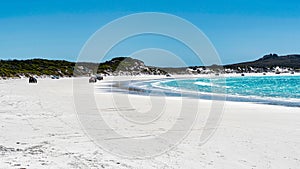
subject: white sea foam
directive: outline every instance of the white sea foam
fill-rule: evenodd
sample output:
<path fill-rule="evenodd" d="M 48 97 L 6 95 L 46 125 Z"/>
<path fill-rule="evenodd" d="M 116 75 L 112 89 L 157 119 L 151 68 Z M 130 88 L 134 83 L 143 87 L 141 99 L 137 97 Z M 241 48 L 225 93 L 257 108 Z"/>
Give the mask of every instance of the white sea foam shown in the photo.
<path fill-rule="evenodd" d="M 201 86 L 219 86 L 214 84 L 213 83 L 201 82 L 194 82 L 194 84 Z"/>

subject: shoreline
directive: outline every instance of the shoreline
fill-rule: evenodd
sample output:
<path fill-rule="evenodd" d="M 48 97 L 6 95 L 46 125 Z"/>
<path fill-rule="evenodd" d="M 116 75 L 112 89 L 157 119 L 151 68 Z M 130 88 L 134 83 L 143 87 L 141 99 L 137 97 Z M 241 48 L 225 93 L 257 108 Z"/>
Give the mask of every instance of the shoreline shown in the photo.
<path fill-rule="evenodd" d="M 95 85 L 101 84 L 100 87 L 103 83 L 106 85 L 105 89 L 110 89 L 109 92 L 116 92 L 127 93 L 126 91 L 130 90 L 129 94 L 139 95 L 141 94 L 146 96 L 150 92 L 150 89 L 145 89 L 137 87 L 130 87 L 126 86 L 128 82 L 133 81 L 137 82 L 153 80 L 163 80 L 186 79 L 209 78 L 215 78 L 213 77 L 222 78 L 241 77 L 240 74 L 231 73 L 233 74 L 221 74 L 220 76 L 216 76 L 213 74 L 201 74 L 193 75 L 189 74 L 183 75 L 172 75 L 172 77 L 167 77 L 164 75 L 144 75 L 130 76 L 126 75 L 122 76 L 108 76 L 104 77 L 104 80 L 98 81 Z M 271 97 L 251 96 L 225 94 L 226 96 L 225 102 L 250 103 L 268 105 L 282 106 L 299 108 L 300 106 L 299 99 L 287 98 L 275 98 Z M 210 100 L 212 94 L 216 98 L 218 98 L 218 94 L 209 93 L 203 92 L 199 92 L 195 95 L 192 90 L 192 95 L 188 95 L 191 91 L 180 90 L 182 91 L 169 91 L 164 91 L 170 94 L 166 96 L 175 97 L 181 97 L 181 92 L 186 96 L 184 97 L 189 97 L 204 100 Z M 246 75 L 243 77 L 264 77 L 273 76 L 271 77 L 278 76 L 300 76 L 300 73 L 291 74 L 287 73 L 281 74 L 277 74 L 273 73 L 264 75 L 260 73 L 243 73 Z M 43 78 L 38 79 L 44 81 L 44 80 L 55 81 L 63 80 L 84 79 L 88 82 L 88 77 L 63 77 L 59 79 Z M 1 80 L 4 82 L 7 81 L 22 80 L 26 80 L 29 78 L 18 78 L 14 79 Z M 114 86 L 112 85 L 119 82 L 121 82 L 122 87 L 118 86 Z M 98 90 L 107 92 L 109 90 Z M 222 98 L 224 96 L 219 96 Z"/>
<path fill-rule="evenodd" d="M 183 89 L 173 89 L 158 87 L 153 86 L 151 83 L 179 79 L 179 80 L 184 79 L 210 78 L 211 78 L 215 77 L 207 76 L 177 76 L 169 78 L 163 77 L 154 77 L 156 76 L 149 77 L 145 76 L 144 78 L 139 78 L 128 76 L 123 76 L 113 77 L 107 81 L 111 81 L 107 83 L 106 89 L 110 89 L 111 92 L 120 92 L 129 94 L 142 95 L 146 96 L 153 92 L 162 93 L 161 96 L 180 97 L 188 97 L 192 98 L 208 100 L 212 100 L 212 98 L 219 100 L 219 99 L 226 101 L 239 102 L 254 103 L 258 104 L 275 105 L 291 107 L 300 107 L 300 99 L 292 98 L 275 97 L 257 96 L 253 95 L 249 96 L 241 95 L 236 95 L 225 93 L 225 100 L 223 95 L 214 93 L 194 91 Z M 246 77 L 263 77 L 274 76 L 272 75 L 267 75 L 247 74 Z M 218 76 L 218 78 L 238 77 L 240 76 L 233 76 L 231 75 L 226 77 L 222 77 Z M 151 84 L 151 88 L 144 86 Z M 101 90 L 97 90 L 94 92 L 101 92 Z M 291 76 L 300 76 L 295 74 Z M 279 74 L 275 76 L 280 76 Z M 289 76 L 288 74 L 284 76 Z"/>
<path fill-rule="evenodd" d="M 172 77 L 167 77 L 164 75 L 144 75 L 130 76 L 126 75 L 122 76 L 108 76 L 104 77 L 104 80 L 102 81 L 98 81 L 95 85 L 102 84 L 102 82 L 107 85 L 105 88 L 109 87 L 115 89 L 110 89 L 111 92 L 117 92 L 128 93 L 125 91 L 130 90 L 129 94 L 147 95 L 147 93 L 151 92 L 150 89 L 145 89 L 138 87 L 128 87 L 127 83 L 132 81 L 137 82 L 153 80 L 163 80 L 186 79 L 209 78 L 222 78 L 241 77 L 240 74 L 231 73 L 233 74 L 221 74 L 220 76 L 216 76 L 213 74 L 201 74 L 193 75 L 189 74 L 181 75 L 172 75 Z M 271 97 L 251 96 L 225 94 L 226 96 L 226 101 L 232 102 L 249 103 L 269 105 L 283 106 L 292 107 L 300 107 L 299 99 L 287 98 L 275 98 Z M 203 92 L 196 92 L 199 94 L 193 94 L 194 91 L 188 91 L 183 90 L 179 91 L 174 91 L 168 90 L 170 91 L 166 91 L 169 95 L 167 96 L 174 97 L 181 97 L 181 93 L 185 93 L 186 97 L 196 98 L 197 99 L 210 100 L 212 94 L 217 98 L 218 94 L 209 93 Z M 300 73 L 291 74 L 287 73 L 281 74 L 277 74 L 273 73 L 264 75 L 260 73 L 243 73 L 246 75 L 243 77 L 265 77 L 272 76 L 270 77 L 279 76 L 300 76 Z M 64 79 L 66 80 L 69 79 L 71 80 L 76 79 L 86 79 L 87 83 L 89 77 L 63 77 L 59 79 L 41 78 L 38 79 L 43 80 L 47 80 L 56 81 Z M 29 78 L 18 78 L 14 79 L 8 79 L 3 81 L 12 80 L 24 80 Z M 120 83 L 123 87 L 117 86 L 113 86 L 112 84 Z M 192 94 L 188 94 L 192 92 Z M 101 90 L 104 91 L 108 90 Z"/>
<path fill-rule="evenodd" d="M 300 76 L 300 72 L 296 72 L 293 74 L 289 73 L 285 73 L 275 74 L 274 72 L 270 72 L 263 75 L 263 73 L 228 73 L 220 74 L 216 77 L 237 77 L 242 75 L 240 74 L 244 74 L 246 76 Z M 170 74 L 172 75 L 171 78 L 173 77 L 180 78 L 187 78 L 196 77 L 194 78 L 203 77 L 213 77 L 217 76 L 213 73 L 211 74 Z M 155 77 L 162 78 L 164 77 L 167 78 L 166 75 L 154 75 L 143 74 L 139 75 L 117 75 L 119 76 L 108 75 L 103 77 L 116 77 L 114 78 L 121 77 L 146 77 L 151 78 Z M 23 79 L 27 79 L 30 77 L 0 77 L 0 80 L 12 80 Z M 34 75 L 33 76 L 38 78 L 39 79 L 51 79 L 51 76 L 49 75 L 44 75 L 40 76 Z M 86 78 L 91 76 L 83 76 L 77 77 L 71 76 L 73 77 L 65 76 L 61 76 L 60 78 L 64 79 L 65 78 Z"/>

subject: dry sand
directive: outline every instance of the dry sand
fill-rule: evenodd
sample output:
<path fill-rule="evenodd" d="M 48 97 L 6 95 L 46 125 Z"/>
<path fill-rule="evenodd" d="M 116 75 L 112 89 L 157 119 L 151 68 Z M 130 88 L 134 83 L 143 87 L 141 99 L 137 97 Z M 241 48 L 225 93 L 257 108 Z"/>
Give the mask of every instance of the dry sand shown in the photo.
<path fill-rule="evenodd" d="M 110 168 L 175 168 L 197 169 L 202 168 L 218 169 L 223 168 L 234 168 L 287 169 L 297 169 L 300 165 L 300 109 L 289 107 L 236 102 L 226 102 L 222 119 L 215 133 L 205 145 L 199 145 L 199 137 L 203 129 L 203 123 L 208 114 L 206 113 L 212 101 L 206 100 L 197 100 L 201 106 L 202 114 L 200 114 L 190 134 L 178 145 L 173 149 L 159 156 L 141 160 L 122 158 L 104 151 L 98 146 L 83 132 L 82 127 L 78 119 L 74 105 L 72 79 L 61 79 L 57 80 L 45 79 L 39 79 L 38 84 L 28 84 L 26 79 L 19 80 L 0 80 L 0 168 Z M 135 110 L 144 111 L 152 107 L 147 96 L 130 96 L 132 105 L 136 105 Z M 99 100 L 103 100 L 98 105 L 99 109 L 104 110 L 113 106 L 111 100 L 112 94 L 105 92 L 94 95 Z M 178 112 L 181 101 L 173 97 L 165 97 L 168 103 L 168 112 Z M 126 134 L 128 125 L 122 122 L 112 127 L 119 132 Z M 162 120 L 163 131 L 167 131 L 170 123 L 170 117 Z M 117 122 L 116 114 L 107 119 Z M 118 80 L 124 80 L 127 78 L 120 76 Z M 98 84 L 110 81 L 106 79 Z M 111 110 L 105 112 L 108 116 Z M 154 77 L 142 77 L 148 79 Z M 196 100 L 190 99 L 190 103 Z"/>

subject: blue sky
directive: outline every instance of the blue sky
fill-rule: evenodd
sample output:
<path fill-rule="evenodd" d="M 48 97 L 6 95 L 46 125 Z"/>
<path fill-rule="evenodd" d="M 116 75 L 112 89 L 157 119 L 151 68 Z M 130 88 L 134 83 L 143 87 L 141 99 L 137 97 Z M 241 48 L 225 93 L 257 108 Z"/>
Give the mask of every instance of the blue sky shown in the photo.
<path fill-rule="evenodd" d="M 18 59 L 37 58 L 60 59 L 75 61 L 82 47 L 90 36 L 101 27 L 113 20 L 126 15 L 141 12 L 160 12 L 173 14 L 183 18 L 189 21 L 201 29 L 208 37 L 214 45 L 218 52 L 222 61 L 224 64 L 251 60 L 256 59 L 267 53 L 289 54 L 300 53 L 300 2 L 296 0 L 279 0 L 275 1 L 267 0 L 190 0 L 103 0 L 90 0 L 84 1 L 74 0 L 70 1 L 47 0 L 42 1 L 38 0 L 9 0 L 0 2 L 0 59 Z M 133 52 L 123 47 L 114 55 L 129 55 Z M 164 66 L 164 63 L 154 60 L 148 59 L 145 64 Z M 194 65 L 191 61 L 188 65 Z M 177 63 L 170 63 L 176 66 Z"/>

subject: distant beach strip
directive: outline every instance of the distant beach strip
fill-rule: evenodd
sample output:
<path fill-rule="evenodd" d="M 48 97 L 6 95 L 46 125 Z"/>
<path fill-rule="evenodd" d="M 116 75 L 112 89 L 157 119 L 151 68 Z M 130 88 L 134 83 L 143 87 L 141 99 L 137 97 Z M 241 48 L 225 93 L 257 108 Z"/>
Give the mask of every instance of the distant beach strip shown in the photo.
<path fill-rule="evenodd" d="M 251 102 L 263 104 L 278 105 L 292 107 L 300 107 L 300 87 L 299 89 L 300 76 L 249 76 L 245 77 L 231 77 L 211 79 L 207 77 L 199 78 L 185 78 L 173 79 L 167 78 L 150 80 L 126 81 L 107 83 L 106 87 L 96 86 L 96 93 L 100 90 L 105 90 L 109 92 L 120 92 L 129 94 L 146 95 L 168 96 L 181 97 L 187 97 L 211 100 L 222 100 L 242 102 Z"/>

